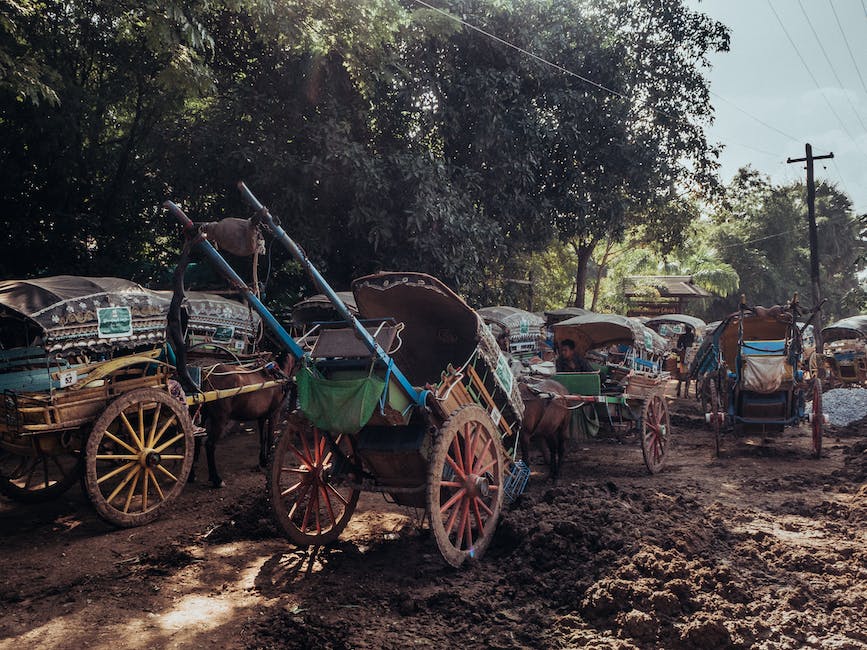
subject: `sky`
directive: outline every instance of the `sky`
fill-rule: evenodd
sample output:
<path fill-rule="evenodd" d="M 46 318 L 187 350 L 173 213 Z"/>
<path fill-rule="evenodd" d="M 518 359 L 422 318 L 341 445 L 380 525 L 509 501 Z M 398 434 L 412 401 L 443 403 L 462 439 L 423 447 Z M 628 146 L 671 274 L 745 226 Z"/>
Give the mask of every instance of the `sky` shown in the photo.
<path fill-rule="evenodd" d="M 786 164 L 787 157 L 804 157 L 804 143 L 811 143 L 814 156 L 834 152 L 834 159 L 815 162 L 816 178 L 831 181 L 850 196 L 858 213 L 867 213 L 867 52 L 867 0 L 686 0 L 687 5 L 729 26 L 731 34 L 730 51 L 711 55 L 712 68 L 707 71 L 716 118 L 707 131 L 710 141 L 724 143 L 719 176 L 727 183 L 740 167 L 748 164 L 771 177 L 778 184 L 806 178 L 803 164 Z"/>

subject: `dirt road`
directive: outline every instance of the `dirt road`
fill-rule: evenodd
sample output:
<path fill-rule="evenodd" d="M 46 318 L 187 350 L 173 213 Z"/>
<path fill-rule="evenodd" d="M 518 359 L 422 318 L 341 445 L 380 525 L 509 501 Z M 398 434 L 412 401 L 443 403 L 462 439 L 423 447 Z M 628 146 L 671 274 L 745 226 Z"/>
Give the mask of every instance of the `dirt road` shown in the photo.
<path fill-rule="evenodd" d="M 573 441 L 559 485 L 545 482 L 545 466 L 537 466 L 526 496 L 504 512 L 494 543 L 482 562 L 457 571 L 445 565 L 416 512 L 389 505 L 378 496 L 366 495 L 338 545 L 315 551 L 297 549 L 276 535 L 263 499 L 264 476 L 252 468 L 257 454 L 255 435 L 241 432 L 227 438 L 220 452 L 227 488 L 188 485 L 172 514 L 144 528 L 117 530 L 99 521 L 78 487 L 53 503 L 36 507 L 0 500 L 0 648 L 404 648 L 408 647 L 593 648 L 865 648 L 867 642 L 867 423 L 832 432 L 821 460 L 810 459 L 808 431 L 795 429 L 769 439 L 727 440 L 722 459 L 712 459 L 712 441 L 691 403 L 678 403 L 670 465 L 661 475 L 647 476 L 637 442 Z"/>

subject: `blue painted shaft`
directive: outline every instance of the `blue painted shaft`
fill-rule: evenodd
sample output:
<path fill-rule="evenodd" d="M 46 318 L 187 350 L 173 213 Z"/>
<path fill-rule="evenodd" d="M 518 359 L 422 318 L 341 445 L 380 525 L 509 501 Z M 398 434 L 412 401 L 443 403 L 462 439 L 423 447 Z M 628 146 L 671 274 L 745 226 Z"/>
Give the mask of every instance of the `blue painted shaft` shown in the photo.
<path fill-rule="evenodd" d="M 207 239 L 201 239 L 195 246 L 213 265 L 218 272 L 234 287 L 243 293 L 250 305 L 262 318 L 265 323 L 281 342 L 295 357 L 300 359 L 305 355 L 304 351 L 282 326 L 260 300 L 249 290 L 244 282 Z M 195 227 L 192 222 L 177 205 L 170 201 L 166 201 L 164 205 L 186 230 L 191 230 Z"/>
<path fill-rule="evenodd" d="M 346 322 L 353 326 L 357 334 L 369 350 L 374 354 L 387 366 L 391 365 L 392 359 L 361 323 L 351 314 L 346 306 L 310 261 L 304 252 L 289 236 L 286 232 L 274 219 L 268 210 L 256 198 L 243 182 L 239 182 L 238 186 L 245 199 L 258 213 L 263 221 L 269 228 L 280 242 L 301 265 L 311 278 L 318 290 L 325 294 Z M 397 366 L 392 366 L 391 372 L 402 388 L 413 401 L 420 406 L 424 405 L 428 391 L 417 391 Z"/>

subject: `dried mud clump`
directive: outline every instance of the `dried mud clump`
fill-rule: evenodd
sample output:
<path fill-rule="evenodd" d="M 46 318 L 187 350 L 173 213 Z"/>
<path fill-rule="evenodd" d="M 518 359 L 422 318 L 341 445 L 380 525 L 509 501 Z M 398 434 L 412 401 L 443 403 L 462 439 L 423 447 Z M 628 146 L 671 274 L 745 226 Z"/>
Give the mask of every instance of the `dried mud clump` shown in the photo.
<path fill-rule="evenodd" d="M 704 649 L 709 648 L 725 649 L 733 647 L 731 636 L 722 617 L 717 615 L 702 613 L 692 618 L 682 629 L 680 639 L 686 648 Z"/>

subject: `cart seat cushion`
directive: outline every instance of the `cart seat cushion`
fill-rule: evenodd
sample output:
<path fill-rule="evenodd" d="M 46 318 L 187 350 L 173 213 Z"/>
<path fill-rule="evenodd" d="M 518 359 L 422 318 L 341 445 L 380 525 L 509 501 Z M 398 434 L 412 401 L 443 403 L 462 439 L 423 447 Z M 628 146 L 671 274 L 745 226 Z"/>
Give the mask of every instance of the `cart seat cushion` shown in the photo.
<path fill-rule="evenodd" d="M 742 389 L 766 394 L 778 391 L 784 383 L 791 382 L 793 378 L 793 369 L 785 356 L 747 356 L 743 358 L 742 375 Z"/>
<path fill-rule="evenodd" d="M 312 358 L 369 358 L 373 355 L 354 329 L 350 327 L 330 328 L 321 330 L 311 353 Z M 392 324 L 377 327 L 366 327 L 368 332 L 385 351 L 389 351 L 394 341 L 398 328 Z"/>
<path fill-rule="evenodd" d="M 558 373 L 554 375 L 553 379 L 563 385 L 571 395 L 581 395 L 596 396 L 601 394 L 601 385 L 600 374 L 597 372 L 574 372 L 572 373 Z"/>
<path fill-rule="evenodd" d="M 784 355 L 786 351 L 786 341 L 784 340 L 771 340 L 749 341 L 744 341 L 742 348 L 742 356 L 769 356 Z"/>

